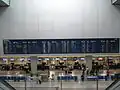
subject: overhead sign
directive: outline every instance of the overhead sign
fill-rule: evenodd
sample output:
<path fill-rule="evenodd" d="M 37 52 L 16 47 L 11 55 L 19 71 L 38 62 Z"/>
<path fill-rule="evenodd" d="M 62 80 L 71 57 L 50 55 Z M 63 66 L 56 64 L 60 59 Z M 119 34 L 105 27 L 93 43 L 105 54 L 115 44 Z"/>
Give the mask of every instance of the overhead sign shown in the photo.
<path fill-rule="evenodd" d="M 103 38 L 101 39 L 35 39 L 31 40 L 33 39 L 25 40 L 3 40 L 4 55 L 5 54 L 62 54 L 79 53 L 119 53 L 119 39 L 117 38 Z"/>

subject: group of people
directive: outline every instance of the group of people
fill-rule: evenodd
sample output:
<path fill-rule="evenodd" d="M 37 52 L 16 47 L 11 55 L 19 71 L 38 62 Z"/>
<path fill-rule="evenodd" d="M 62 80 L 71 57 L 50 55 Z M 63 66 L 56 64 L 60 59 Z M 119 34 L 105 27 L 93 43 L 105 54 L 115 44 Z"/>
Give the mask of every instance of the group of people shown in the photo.
<path fill-rule="evenodd" d="M 88 67 L 87 68 L 83 68 L 82 71 L 81 77 L 81 81 L 84 81 L 85 80 L 85 76 L 91 75 L 90 76 L 92 75 L 95 76 L 93 75 L 97 76 L 98 76 L 99 72 L 99 69 L 93 69 L 90 71 Z M 110 76 L 110 72 L 108 68 L 106 71 L 105 81 L 109 80 Z M 93 73 L 94 73 L 95 74 L 93 74 Z"/>

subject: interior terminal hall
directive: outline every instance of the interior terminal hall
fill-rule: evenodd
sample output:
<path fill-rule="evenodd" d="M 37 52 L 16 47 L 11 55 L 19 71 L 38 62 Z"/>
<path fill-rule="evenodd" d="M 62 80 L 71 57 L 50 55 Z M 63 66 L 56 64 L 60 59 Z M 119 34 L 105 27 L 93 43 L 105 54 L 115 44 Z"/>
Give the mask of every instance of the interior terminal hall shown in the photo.
<path fill-rule="evenodd" d="M 120 0 L 0 0 L 0 90 L 61 90 L 120 90 Z"/>

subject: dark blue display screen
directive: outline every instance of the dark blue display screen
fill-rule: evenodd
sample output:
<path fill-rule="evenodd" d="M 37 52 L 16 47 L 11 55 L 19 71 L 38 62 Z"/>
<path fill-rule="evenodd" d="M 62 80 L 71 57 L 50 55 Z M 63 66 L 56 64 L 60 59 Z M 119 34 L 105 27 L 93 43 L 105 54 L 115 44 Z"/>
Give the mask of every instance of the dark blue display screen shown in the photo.
<path fill-rule="evenodd" d="M 3 40 L 4 54 L 61 54 L 78 53 L 119 53 L 119 39 L 117 38 L 108 38 L 102 39 L 104 38 L 100 39 L 101 38 L 97 39 L 35 39 L 31 40 L 33 39 L 26 40 L 28 39 L 22 40 Z"/>

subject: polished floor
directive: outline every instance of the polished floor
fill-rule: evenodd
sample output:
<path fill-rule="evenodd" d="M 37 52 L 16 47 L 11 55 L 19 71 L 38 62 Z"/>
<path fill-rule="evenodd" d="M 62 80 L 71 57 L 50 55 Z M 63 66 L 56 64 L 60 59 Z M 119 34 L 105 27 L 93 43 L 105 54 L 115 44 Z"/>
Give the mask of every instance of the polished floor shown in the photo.
<path fill-rule="evenodd" d="M 48 82 L 42 82 L 42 84 L 37 84 L 36 81 L 32 80 L 30 80 L 26 82 L 27 90 L 96 90 L 97 84 L 97 82 L 95 81 L 86 81 L 82 82 L 80 78 L 81 74 L 81 71 L 74 71 L 73 70 L 72 75 L 77 75 L 79 80 L 77 82 L 71 81 L 62 81 L 62 82 L 60 81 L 58 82 L 56 77 L 55 78 L 55 80 L 53 81 L 49 80 Z M 105 88 L 106 88 L 114 81 L 105 81 L 103 80 L 98 82 L 98 86 L 99 90 L 105 90 Z M 25 82 L 9 82 L 10 84 L 18 90 L 25 90 Z M 50 71 L 50 76 L 53 74 L 56 76 L 58 76 L 60 74 L 64 74 L 64 71 Z M 48 73 L 46 72 L 41 72 L 44 73 Z"/>
<path fill-rule="evenodd" d="M 74 82 L 70 81 L 72 82 L 63 82 L 65 81 L 61 82 L 54 81 L 50 82 L 44 82 L 41 84 L 36 84 L 36 82 L 30 81 L 32 82 L 28 82 L 26 83 L 27 89 L 28 90 L 34 90 L 32 89 L 41 90 L 58 90 L 56 89 L 63 90 L 96 90 L 96 84 L 97 86 L 96 81 L 90 81 L 80 82 L 82 81 Z M 25 82 L 9 82 L 10 84 L 18 90 L 24 90 L 25 84 Z M 99 90 L 105 90 L 105 88 L 106 88 L 113 82 L 111 81 L 100 81 L 99 80 L 98 85 Z"/>
<path fill-rule="evenodd" d="M 25 83 L 25 82 L 24 81 L 18 82 L 9 81 L 10 84 L 18 90 L 91 90 L 96 90 L 97 84 L 97 82 L 95 81 L 86 81 L 82 82 L 80 79 L 81 74 L 81 71 L 74 71 L 73 70 L 72 75 L 76 75 L 80 78 L 78 78 L 79 80 L 77 82 L 71 81 L 61 81 L 63 82 L 59 81 L 59 83 L 55 77 L 55 80 L 53 81 L 49 80 L 48 82 L 42 82 L 42 84 L 37 84 L 35 80 L 30 80 Z M 105 88 L 106 88 L 114 81 L 106 81 L 102 80 L 98 82 L 98 86 L 99 90 L 105 90 Z M 64 71 L 50 71 L 50 77 L 52 74 L 56 74 L 54 75 L 57 76 L 60 74 L 64 74 Z M 18 71 L 11 72 L 7 72 L 5 71 L 4 73 L 9 74 L 20 74 L 20 72 Z M 43 73 L 47 73 L 47 71 L 42 71 L 44 72 L 40 72 Z M 25 89 L 25 85 L 26 83 L 26 89 Z M 0 73 L 3 73 L 3 72 L 0 71 Z M 114 72 L 116 72 L 115 70 Z"/>

